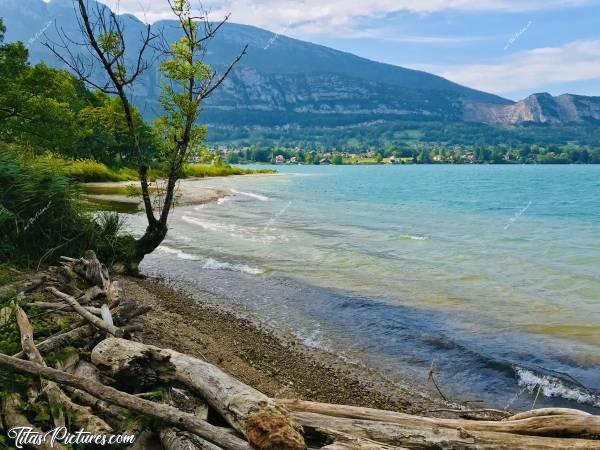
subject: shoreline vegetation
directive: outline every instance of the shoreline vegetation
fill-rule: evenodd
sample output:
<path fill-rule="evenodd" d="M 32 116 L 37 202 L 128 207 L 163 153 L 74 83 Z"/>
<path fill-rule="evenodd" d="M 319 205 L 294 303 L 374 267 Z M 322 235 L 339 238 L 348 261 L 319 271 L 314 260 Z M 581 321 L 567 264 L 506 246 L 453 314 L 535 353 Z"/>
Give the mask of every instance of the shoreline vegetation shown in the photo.
<path fill-rule="evenodd" d="M 581 411 L 559 408 L 538 409 L 520 413 L 437 400 L 410 386 L 398 386 L 363 368 L 334 364 L 291 341 L 282 341 L 255 325 L 200 302 L 195 302 L 155 280 L 112 276 L 91 250 L 81 258 L 62 257 L 62 264 L 36 272 L 0 271 L 2 312 L 0 351 L 0 374 L 5 392 L 0 400 L 4 427 L 31 426 L 36 433 L 68 423 L 95 434 L 135 434 L 133 449 L 161 448 L 172 450 L 203 448 L 233 450 L 299 450 L 303 449 L 366 450 L 438 448 L 442 441 L 448 448 L 533 450 L 558 449 L 596 449 L 600 432 L 600 418 Z M 33 394 L 37 401 L 26 402 Z M 50 448 L 41 444 L 33 448 Z"/>
<path fill-rule="evenodd" d="M 512 146 L 508 145 L 469 147 L 456 145 L 450 146 L 442 144 L 427 146 L 421 144 L 407 145 L 402 144 L 380 148 L 373 148 L 349 151 L 339 150 L 312 150 L 309 145 L 306 149 L 299 147 L 292 148 L 280 147 L 230 147 L 223 145 L 211 148 L 211 154 L 221 158 L 229 164 L 275 164 L 340 165 L 413 164 L 600 164 L 600 148 L 591 146 L 567 145 L 553 145 L 549 146 L 531 145 Z"/>

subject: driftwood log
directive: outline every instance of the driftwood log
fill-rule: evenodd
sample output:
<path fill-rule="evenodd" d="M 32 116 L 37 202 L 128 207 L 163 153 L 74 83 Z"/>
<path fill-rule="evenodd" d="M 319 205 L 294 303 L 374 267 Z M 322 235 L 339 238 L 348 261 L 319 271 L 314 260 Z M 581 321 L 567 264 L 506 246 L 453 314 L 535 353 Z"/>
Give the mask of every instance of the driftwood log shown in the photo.
<path fill-rule="evenodd" d="M 68 346 L 75 342 L 88 337 L 94 333 L 95 328 L 90 325 L 84 325 L 73 329 L 57 334 L 37 344 L 38 351 L 43 354 L 51 352 L 59 348 Z M 25 352 L 22 351 L 12 356 L 19 358 L 25 357 Z"/>
<path fill-rule="evenodd" d="M 190 432 L 219 445 L 225 450 L 251 450 L 250 444 L 202 420 L 191 414 L 182 412 L 174 407 L 145 400 L 106 385 L 51 368 L 42 366 L 6 355 L 0 353 L 0 367 L 16 372 L 41 377 L 82 390 L 93 396 L 138 413 L 157 419 L 162 422 Z"/>
<path fill-rule="evenodd" d="M 260 392 L 242 383 L 211 364 L 173 350 L 165 349 L 116 338 L 108 338 L 98 344 L 92 352 L 91 358 L 93 363 L 99 367 L 108 371 L 111 376 L 118 379 L 130 378 L 146 372 L 150 369 L 156 372 L 153 376 L 166 382 L 176 381 L 183 384 L 201 396 L 235 429 L 244 435 L 253 447 L 266 450 L 277 449 L 300 450 L 306 447 L 298 426 L 285 409 Z"/>
<path fill-rule="evenodd" d="M 165 450 L 222 450 L 222 448 L 210 442 L 186 432 L 184 432 L 176 428 L 171 427 L 165 428 L 160 432 L 160 440 L 162 445 Z"/>
<path fill-rule="evenodd" d="M 357 419 L 342 418 L 312 413 L 298 412 L 293 414 L 303 427 L 310 429 L 320 430 L 327 435 L 331 434 L 332 441 L 336 438 L 335 433 L 327 433 L 330 430 L 398 447 L 403 447 L 414 450 L 446 449 L 505 450 L 599 450 L 600 442 L 596 440 L 556 438 L 523 435 L 499 432 L 484 432 L 468 431 L 463 428 L 442 426 L 433 423 L 429 424 L 420 424 L 396 423 Z"/>
<path fill-rule="evenodd" d="M 537 436 L 575 436 L 579 437 L 590 436 L 600 436 L 600 416 L 595 416 L 578 410 L 557 408 L 535 410 L 513 416 L 507 420 L 499 421 L 486 421 L 455 419 L 431 418 L 389 411 L 350 406 L 327 404 L 298 400 L 276 400 L 280 405 L 285 407 L 293 413 L 311 413 L 346 419 L 355 419 L 389 423 L 411 427 L 423 427 L 439 426 L 477 432 L 497 432 Z"/>

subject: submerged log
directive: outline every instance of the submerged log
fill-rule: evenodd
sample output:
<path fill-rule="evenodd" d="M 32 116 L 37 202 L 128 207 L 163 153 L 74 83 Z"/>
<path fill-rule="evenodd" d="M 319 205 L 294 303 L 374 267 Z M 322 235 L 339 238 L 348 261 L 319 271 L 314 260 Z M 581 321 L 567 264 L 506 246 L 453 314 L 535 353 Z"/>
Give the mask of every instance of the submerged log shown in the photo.
<path fill-rule="evenodd" d="M 190 432 L 219 445 L 225 450 L 251 450 L 250 444 L 206 422 L 191 414 L 182 412 L 170 406 L 152 402 L 87 379 L 51 368 L 42 366 L 6 355 L 0 353 L 0 367 L 19 373 L 51 379 L 55 382 L 80 389 L 98 398 L 119 406 L 156 419 L 162 422 Z"/>
<path fill-rule="evenodd" d="M 212 406 L 234 428 L 244 435 L 255 448 L 263 450 L 273 450 L 277 449 L 300 450 L 306 447 L 298 426 L 285 409 L 260 392 L 242 383 L 211 364 L 173 350 L 160 348 L 122 339 L 110 338 L 101 342 L 93 349 L 91 357 L 94 364 L 109 371 L 110 375 L 117 379 L 127 379 L 141 374 L 165 381 L 176 381 L 183 384 L 198 394 Z M 154 373 L 148 374 L 149 369 Z"/>

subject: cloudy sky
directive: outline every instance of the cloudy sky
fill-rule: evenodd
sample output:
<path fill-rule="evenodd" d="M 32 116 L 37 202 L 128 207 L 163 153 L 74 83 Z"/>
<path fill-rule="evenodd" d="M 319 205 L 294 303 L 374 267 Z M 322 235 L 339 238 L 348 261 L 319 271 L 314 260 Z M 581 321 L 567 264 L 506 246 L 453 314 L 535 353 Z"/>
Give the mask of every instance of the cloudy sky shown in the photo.
<path fill-rule="evenodd" d="M 429 71 L 463 84 L 517 100 L 534 92 L 549 92 L 555 95 L 567 92 L 589 95 L 600 95 L 600 0 L 214 0 L 207 0 L 202 3 L 215 19 L 231 12 L 231 21 L 258 26 L 277 33 L 325 45 L 378 61 Z M 121 13 L 132 13 L 144 20 L 152 22 L 171 17 L 165 0 L 120 0 L 118 8 Z M 117 0 L 101 0 L 114 8 Z"/>

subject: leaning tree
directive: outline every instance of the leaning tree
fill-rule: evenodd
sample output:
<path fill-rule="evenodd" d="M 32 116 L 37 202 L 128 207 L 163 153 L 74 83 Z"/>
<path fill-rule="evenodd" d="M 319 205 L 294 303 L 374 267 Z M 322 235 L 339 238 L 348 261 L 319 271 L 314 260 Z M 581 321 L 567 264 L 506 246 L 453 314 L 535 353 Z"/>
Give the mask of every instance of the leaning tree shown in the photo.
<path fill-rule="evenodd" d="M 74 0 L 80 37 L 69 36 L 63 29 L 57 28 L 57 38 L 44 43 L 72 72 L 89 86 L 119 98 L 127 126 L 132 158 L 136 161 L 147 222 L 146 232 L 136 241 L 135 251 L 127 265 L 130 271 L 136 271 L 143 258 L 158 247 L 167 234 L 169 214 L 174 205 L 176 185 L 183 173 L 183 166 L 205 139 L 207 129 L 197 124 L 203 101 L 220 86 L 245 54 L 248 46 L 220 73 L 205 62 L 207 44 L 221 28 L 228 18 L 216 23 L 210 21 L 205 11 L 200 7 L 201 15 L 194 15 L 189 0 L 167 0 L 181 30 L 181 38 L 173 43 L 166 42 L 162 34 L 147 23 L 136 47 L 125 39 L 125 25 L 123 19 L 106 6 L 94 1 L 91 7 L 89 0 Z M 160 67 L 164 80 L 160 98 L 161 112 L 155 126 L 162 155 L 168 166 L 166 179 L 160 193 L 153 201 L 150 190 L 148 176 L 149 162 L 145 150 L 140 143 L 132 99 L 134 88 L 140 77 L 158 58 L 162 61 Z"/>

